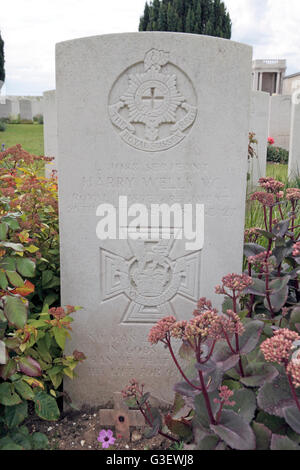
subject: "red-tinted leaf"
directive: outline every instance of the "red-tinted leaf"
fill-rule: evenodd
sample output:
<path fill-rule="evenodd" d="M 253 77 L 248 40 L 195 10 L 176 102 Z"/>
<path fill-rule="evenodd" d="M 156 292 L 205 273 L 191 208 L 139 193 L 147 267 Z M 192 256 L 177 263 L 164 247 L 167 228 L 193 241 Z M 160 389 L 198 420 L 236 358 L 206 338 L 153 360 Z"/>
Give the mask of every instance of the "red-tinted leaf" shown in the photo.
<path fill-rule="evenodd" d="M 11 293 L 20 295 L 25 297 L 29 295 L 35 291 L 35 286 L 28 280 L 27 280 L 23 283 L 25 284 L 21 287 L 15 288 Z"/>
<path fill-rule="evenodd" d="M 40 364 L 34 359 L 29 356 L 23 358 L 23 357 L 19 359 L 18 364 L 19 362 L 19 367 L 21 372 L 31 377 L 37 377 L 42 375 L 42 370 Z"/>

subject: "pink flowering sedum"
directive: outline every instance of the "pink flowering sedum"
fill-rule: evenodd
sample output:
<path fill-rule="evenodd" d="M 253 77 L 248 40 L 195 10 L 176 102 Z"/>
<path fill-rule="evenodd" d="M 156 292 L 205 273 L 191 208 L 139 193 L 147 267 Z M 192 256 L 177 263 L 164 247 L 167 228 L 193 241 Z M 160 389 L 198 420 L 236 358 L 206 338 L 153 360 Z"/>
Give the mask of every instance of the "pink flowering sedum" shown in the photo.
<path fill-rule="evenodd" d="M 199 300 L 197 303 L 197 309 L 193 312 L 193 316 L 197 316 L 205 312 L 206 311 L 212 311 L 216 313 L 217 313 L 217 310 L 212 307 L 212 302 L 204 297 L 200 299 Z"/>
<path fill-rule="evenodd" d="M 257 201 L 263 205 L 263 206 L 270 207 L 274 206 L 275 202 L 275 198 L 274 194 L 270 193 L 262 192 L 255 192 L 250 196 L 250 200 L 253 201 Z"/>
<path fill-rule="evenodd" d="M 170 338 L 170 333 L 172 326 L 176 323 L 176 319 L 174 316 L 170 316 L 164 318 L 156 323 L 156 324 L 150 331 L 148 337 L 148 341 L 152 344 L 156 344 L 160 341 L 165 341 Z"/>
<path fill-rule="evenodd" d="M 235 393 L 226 386 L 221 386 L 219 389 L 219 399 L 217 398 L 214 399 L 214 403 L 219 403 L 223 405 L 230 406 L 235 406 L 236 402 L 234 401 L 230 401 L 230 399 L 234 394 Z"/>
<path fill-rule="evenodd" d="M 290 358 L 293 348 L 293 343 L 300 338 L 299 334 L 290 330 L 286 329 L 276 330 L 273 337 L 266 340 L 262 343 L 260 347 L 263 354 L 267 362 L 274 362 L 278 364 L 287 364 Z"/>
<path fill-rule="evenodd" d="M 299 349 L 293 356 L 291 362 L 288 364 L 287 369 L 287 373 L 292 379 L 293 383 L 296 388 L 300 388 L 300 354 Z"/>
<path fill-rule="evenodd" d="M 293 256 L 298 257 L 300 256 L 300 242 L 298 242 L 294 245 L 293 250 Z"/>
<path fill-rule="evenodd" d="M 286 191 L 286 199 L 290 201 L 295 202 L 299 200 L 300 200 L 300 189 L 296 188 L 288 188 Z"/>
<path fill-rule="evenodd" d="M 281 182 L 274 179 L 270 177 L 266 177 L 268 178 L 260 178 L 259 182 L 260 186 L 264 189 L 269 193 L 272 193 L 277 195 L 280 194 L 282 198 L 283 197 L 283 193 L 282 191 L 284 188 L 284 184 Z"/>
<path fill-rule="evenodd" d="M 216 286 L 215 290 L 217 294 L 225 295 L 229 295 L 226 289 L 228 289 L 235 293 L 241 294 L 245 289 L 253 284 L 253 280 L 248 275 L 244 274 L 238 275 L 240 274 L 228 274 L 227 276 L 223 277 L 222 282 L 222 286 Z"/>

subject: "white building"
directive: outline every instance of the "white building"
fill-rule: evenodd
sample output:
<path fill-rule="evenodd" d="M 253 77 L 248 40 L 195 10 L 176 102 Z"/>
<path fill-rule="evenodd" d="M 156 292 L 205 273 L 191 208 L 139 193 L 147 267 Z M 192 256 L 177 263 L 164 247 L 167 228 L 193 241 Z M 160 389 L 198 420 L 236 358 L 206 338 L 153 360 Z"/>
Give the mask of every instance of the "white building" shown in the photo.
<path fill-rule="evenodd" d="M 287 66 L 285 59 L 281 60 L 273 59 L 265 59 L 261 60 L 254 60 L 252 66 L 253 88 L 254 91 L 260 91 L 267 92 L 271 94 L 282 94 L 283 90 L 283 82 L 285 75 Z"/>

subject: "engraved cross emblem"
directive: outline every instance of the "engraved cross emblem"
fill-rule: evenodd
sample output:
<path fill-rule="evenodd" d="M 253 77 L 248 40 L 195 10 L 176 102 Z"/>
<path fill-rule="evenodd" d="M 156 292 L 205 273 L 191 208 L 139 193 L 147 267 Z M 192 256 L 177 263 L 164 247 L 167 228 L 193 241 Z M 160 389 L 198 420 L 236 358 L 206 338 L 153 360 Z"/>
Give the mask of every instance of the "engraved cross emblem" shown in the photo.
<path fill-rule="evenodd" d="M 108 301 L 120 295 L 126 296 L 128 302 L 121 320 L 121 324 L 136 323 L 154 323 L 165 316 L 176 315 L 173 300 L 176 296 L 181 296 L 194 304 L 199 298 L 200 272 L 200 261 L 201 251 L 189 253 L 182 252 L 179 246 L 183 240 L 176 240 L 174 233 L 170 240 L 147 241 L 143 240 L 127 241 L 131 253 L 125 259 L 119 254 L 108 251 L 103 247 L 100 248 L 101 258 L 101 271 L 105 273 L 101 286 L 102 296 L 102 301 Z"/>
<path fill-rule="evenodd" d="M 151 86 L 149 95 L 143 96 L 142 97 L 143 102 L 149 102 L 150 106 L 152 110 L 155 109 L 155 104 L 164 100 L 166 98 L 163 96 L 158 95 L 160 94 L 156 94 L 156 88 Z"/>

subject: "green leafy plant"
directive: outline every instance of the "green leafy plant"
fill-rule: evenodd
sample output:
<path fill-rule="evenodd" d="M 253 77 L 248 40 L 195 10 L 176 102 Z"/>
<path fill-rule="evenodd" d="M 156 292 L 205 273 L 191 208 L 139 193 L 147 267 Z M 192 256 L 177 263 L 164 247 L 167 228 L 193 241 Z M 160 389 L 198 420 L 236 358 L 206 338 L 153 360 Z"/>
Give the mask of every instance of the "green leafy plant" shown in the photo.
<path fill-rule="evenodd" d="M 19 145 L 1 153 L 0 184 L 1 197 L 0 202 L 0 420 L 0 449 L 32 449 L 44 448 L 47 444 L 47 438 L 39 433 L 29 434 L 24 422 L 28 416 L 28 402 L 32 402 L 36 413 L 42 419 L 52 421 L 58 419 L 60 414 L 56 400 L 64 394 L 61 390 L 63 376 L 74 378 L 76 365 L 84 359 L 84 355 L 77 351 L 67 357 L 64 353 L 66 339 L 70 336 L 72 315 L 79 307 L 50 307 L 59 297 L 50 290 L 54 288 L 59 289 L 59 275 L 56 271 L 55 263 L 43 256 L 48 256 L 49 245 L 58 241 L 57 224 L 57 186 L 54 179 L 47 180 L 37 175 L 45 158 L 32 156 L 23 150 Z M 57 260 L 57 253 L 49 254 Z"/>
<path fill-rule="evenodd" d="M 274 163 L 287 164 L 288 162 L 289 156 L 289 152 L 283 148 L 272 145 L 269 144 L 267 150 L 267 161 L 270 162 Z"/>
<path fill-rule="evenodd" d="M 38 114 L 34 116 L 33 117 L 33 122 L 39 124 L 43 124 L 43 116 L 42 114 Z"/>
<path fill-rule="evenodd" d="M 6 129 L 6 125 L 4 121 L 2 120 L 0 120 L 0 132 L 4 132 Z"/>

